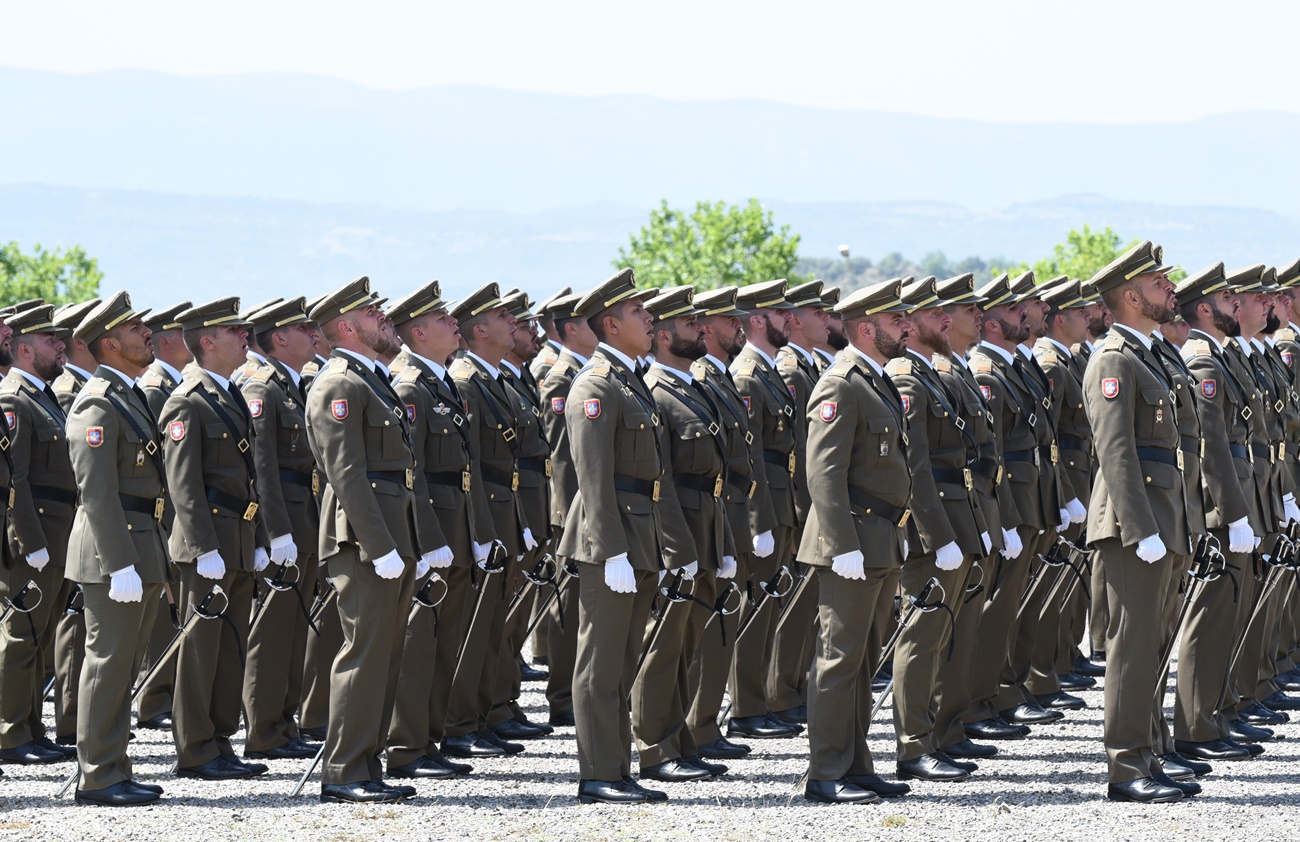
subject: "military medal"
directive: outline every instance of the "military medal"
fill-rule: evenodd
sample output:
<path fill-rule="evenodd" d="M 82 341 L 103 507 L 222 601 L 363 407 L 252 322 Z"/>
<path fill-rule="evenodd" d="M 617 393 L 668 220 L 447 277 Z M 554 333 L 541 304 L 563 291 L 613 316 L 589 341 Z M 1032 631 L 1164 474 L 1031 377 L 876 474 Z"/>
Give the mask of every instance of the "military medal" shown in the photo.
<path fill-rule="evenodd" d="M 889 452 L 889 443 L 886 441 L 881 441 L 879 448 L 879 455 L 882 457 L 888 456 Z"/>
<path fill-rule="evenodd" d="M 1162 423 L 1164 413 L 1162 408 L 1157 408 L 1155 412 L 1155 420 L 1157 424 Z"/>
<path fill-rule="evenodd" d="M 145 457 L 145 451 L 141 448 L 137 453 L 135 461 L 135 466 L 140 467 L 144 465 Z"/>

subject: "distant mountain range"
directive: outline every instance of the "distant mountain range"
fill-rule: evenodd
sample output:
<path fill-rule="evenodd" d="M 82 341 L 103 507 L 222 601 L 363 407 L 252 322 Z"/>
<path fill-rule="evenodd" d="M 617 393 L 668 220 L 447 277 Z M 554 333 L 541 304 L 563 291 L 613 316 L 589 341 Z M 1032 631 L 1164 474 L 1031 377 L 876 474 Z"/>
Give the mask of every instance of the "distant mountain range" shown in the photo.
<path fill-rule="evenodd" d="M 173 195 L 158 192 L 0 184 L 0 241 L 17 240 L 25 247 L 81 244 L 100 260 L 107 289 L 129 288 L 141 305 L 163 305 L 183 297 L 199 300 L 229 293 L 262 300 L 270 293 L 313 295 L 365 273 L 387 294 L 401 294 L 427 279 L 441 278 L 446 296 L 456 297 L 491 279 L 522 287 L 540 297 L 565 284 L 584 289 L 609 275 L 619 248 L 648 218 L 649 208 L 610 203 L 541 212 L 399 210 L 368 205 Z M 1149 237 L 1164 244 L 1167 257 L 1192 271 L 1220 258 L 1235 266 L 1256 260 L 1279 264 L 1300 257 L 1300 222 L 1269 211 L 1145 204 L 1078 195 L 1009 205 L 991 212 L 936 202 L 829 203 L 765 201 L 777 220 L 802 236 L 800 253 L 810 257 L 834 257 L 839 243 L 849 244 L 855 256 L 876 259 L 896 250 L 915 260 L 934 250 L 957 260 L 970 255 L 1032 261 L 1049 253 L 1072 227 L 1112 225 L 1123 238 Z"/>

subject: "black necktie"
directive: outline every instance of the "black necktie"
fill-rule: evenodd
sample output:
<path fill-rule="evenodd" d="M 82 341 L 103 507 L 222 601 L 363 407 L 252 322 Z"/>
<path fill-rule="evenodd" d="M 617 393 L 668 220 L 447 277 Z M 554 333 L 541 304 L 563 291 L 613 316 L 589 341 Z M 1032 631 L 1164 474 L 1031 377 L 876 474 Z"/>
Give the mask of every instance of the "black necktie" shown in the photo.
<path fill-rule="evenodd" d="M 142 409 L 146 417 L 150 420 L 152 429 L 157 427 L 157 420 L 150 407 L 146 396 L 142 389 L 136 384 L 132 384 L 131 390 L 137 398 Z"/>
<path fill-rule="evenodd" d="M 60 422 L 66 426 L 66 417 L 56 396 L 50 385 L 47 382 L 43 387 L 43 392 L 48 399 L 55 416 Z"/>
<path fill-rule="evenodd" d="M 442 379 L 455 400 L 458 404 L 463 406 L 464 402 L 451 376 L 449 371 L 445 370 Z"/>
<path fill-rule="evenodd" d="M 248 407 L 242 396 L 240 391 L 233 381 L 228 383 L 227 390 L 232 399 L 242 412 L 246 423 L 251 422 Z"/>

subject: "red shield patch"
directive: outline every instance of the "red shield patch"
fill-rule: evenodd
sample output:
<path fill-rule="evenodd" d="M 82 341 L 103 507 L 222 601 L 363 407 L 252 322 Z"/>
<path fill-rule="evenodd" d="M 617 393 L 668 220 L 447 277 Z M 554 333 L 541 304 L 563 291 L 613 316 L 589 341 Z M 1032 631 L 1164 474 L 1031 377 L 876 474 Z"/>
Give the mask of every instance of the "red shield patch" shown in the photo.
<path fill-rule="evenodd" d="M 1204 397 L 1209 398 L 1213 398 L 1217 393 L 1217 385 L 1216 380 L 1212 379 L 1201 380 L 1201 389 Z"/>
<path fill-rule="evenodd" d="M 340 420 L 345 419 L 348 415 L 348 404 L 347 400 L 335 400 L 331 402 L 331 413 L 336 419 Z"/>
<path fill-rule="evenodd" d="M 1114 399 L 1119 393 L 1120 385 L 1117 378 L 1104 378 L 1102 381 L 1102 394 L 1108 399 Z"/>
<path fill-rule="evenodd" d="M 168 431 L 170 438 L 174 441 L 182 441 L 185 435 L 185 425 L 183 421 L 174 421 L 170 423 Z"/>
<path fill-rule="evenodd" d="M 1291 368 L 1292 364 L 1292 352 L 1284 350 L 1280 352 L 1281 357 L 1286 365 Z"/>
<path fill-rule="evenodd" d="M 17 423 L 16 413 L 7 411 L 4 413 L 7 426 L 12 431 L 16 431 Z"/>
<path fill-rule="evenodd" d="M 789 393 L 792 399 L 796 399 L 797 401 L 796 387 L 791 384 L 788 388 Z"/>
<path fill-rule="evenodd" d="M 746 409 L 749 410 L 751 407 L 751 399 L 747 396 L 743 396 L 742 399 Z"/>
<path fill-rule="evenodd" d="M 552 398 L 551 406 L 554 413 L 559 414 L 563 414 L 565 409 L 566 400 L 562 397 Z"/>
<path fill-rule="evenodd" d="M 416 416 L 416 409 L 415 405 L 405 405 L 407 414 L 408 422 L 414 423 Z"/>
<path fill-rule="evenodd" d="M 600 416 L 601 412 L 601 404 L 599 399 L 589 399 L 584 401 L 583 405 L 584 413 L 589 419 L 594 419 Z"/>
<path fill-rule="evenodd" d="M 906 413 L 910 411 L 911 400 L 910 396 L 904 395 L 901 396 L 902 404 L 903 411 Z"/>
<path fill-rule="evenodd" d="M 837 415 L 837 403 L 827 401 L 822 404 L 820 408 L 820 416 L 823 421 L 829 422 L 834 420 Z"/>
<path fill-rule="evenodd" d="M 91 447 L 98 447 L 102 445 L 104 440 L 103 426 L 93 426 L 86 429 L 86 442 Z"/>
<path fill-rule="evenodd" d="M 248 400 L 249 411 L 252 418 L 260 417 L 262 415 L 264 404 L 263 400 L 260 399 Z"/>
<path fill-rule="evenodd" d="M 983 398 L 987 401 L 991 400 L 991 387 L 983 385 L 980 385 L 979 388 Z"/>

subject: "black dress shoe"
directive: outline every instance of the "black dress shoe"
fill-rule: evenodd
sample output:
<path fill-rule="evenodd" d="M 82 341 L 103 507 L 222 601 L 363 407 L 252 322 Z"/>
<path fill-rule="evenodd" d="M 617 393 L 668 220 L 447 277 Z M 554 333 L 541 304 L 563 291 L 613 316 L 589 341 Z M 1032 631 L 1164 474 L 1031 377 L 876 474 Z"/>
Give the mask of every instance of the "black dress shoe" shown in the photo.
<path fill-rule="evenodd" d="M 57 736 L 54 742 L 60 746 L 76 746 L 76 734 L 66 734 L 64 735 Z"/>
<path fill-rule="evenodd" d="M 1109 783 L 1107 794 L 1108 799 L 1114 801 L 1127 801 L 1145 803 L 1168 803 L 1181 800 L 1185 794 L 1177 787 L 1161 784 L 1153 778 L 1148 777 L 1120 783 Z"/>
<path fill-rule="evenodd" d="M 554 733 L 554 727 L 550 724 L 532 721 L 521 711 L 513 717 L 513 721 L 535 729 L 540 729 L 545 736 Z"/>
<path fill-rule="evenodd" d="M 51 740 L 47 737 L 41 737 L 34 740 L 35 743 L 48 750 L 53 751 L 61 755 L 66 759 L 77 759 L 77 751 L 74 744 L 59 744 Z M 75 743 L 75 736 L 72 741 Z"/>
<path fill-rule="evenodd" d="M 704 769 L 675 758 L 653 766 L 641 768 L 640 773 L 642 779 L 649 778 L 653 780 L 665 782 L 682 782 L 700 780 L 713 776 Z"/>
<path fill-rule="evenodd" d="M 1289 696 L 1280 690 L 1263 700 L 1263 704 L 1273 711 L 1291 711 L 1300 710 L 1300 698 Z"/>
<path fill-rule="evenodd" d="M 232 754 L 228 755 L 222 755 L 221 759 L 225 761 L 230 765 L 242 767 L 247 770 L 254 776 L 264 774 L 269 768 L 266 764 L 249 762 L 241 759 Z"/>
<path fill-rule="evenodd" d="M 1028 725 L 1011 723 L 1004 719 L 1000 715 L 995 718 L 995 721 L 1004 726 L 1018 730 L 1023 736 L 1028 736 L 1032 733 L 1032 729 Z"/>
<path fill-rule="evenodd" d="M 796 727 L 788 724 L 775 722 L 761 715 L 748 717 L 732 718 L 729 722 L 727 736 L 736 735 L 753 739 L 770 739 L 791 737 L 799 733 Z"/>
<path fill-rule="evenodd" d="M 646 796 L 649 803 L 661 803 L 668 801 L 668 794 L 662 791 L 648 788 L 644 786 L 638 781 L 630 776 L 623 776 L 622 779 L 624 783 L 632 789 Z"/>
<path fill-rule="evenodd" d="M 503 741 L 537 739 L 543 737 L 552 732 L 549 726 L 545 728 L 529 723 L 524 723 L 511 719 L 489 729 L 490 731 Z"/>
<path fill-rule="evenodd" d="M 1025 725 L 1044 724 L 1058 721 L 1063 718 L 1063 714 L 1056 710 L 1047 710 L 1037 703 L 1025 703 L 1000 712 L 1001 718 L 1012 725 Z"/>
<path fill-rule="evenodd" d="M 549 678 L 549 671 L 538 669 L 527 663 L 521 663 L 520 668 L 521 682 L 536 682 L 547 681 Z"/>
<path fill-rule="evenodd" d="M 322 784 L 320 798 L 321 803 L 378 803 L 397 802 L 409 797 L 399 790 L 371 780 L 366 780 L 345 784 Z"/>
<path fill-rule="evenodd" d="M 682 758 L 682 762 L 684 762 L 704 770 L 714 777 L 716 777 L 726 774 L 729 770 L 726 765 L 718 763 L 711 763 L 697 755 Z"/>
<path fill-rule="evenodd" d="M 449 756 L 463 758 L 486 757 L 496 757 L 506 755 L 505 751 L 496 745 L 484 739 L 475 731 L 465 735 L 444 738 L 441 747 L 442 753 Z"/>
<path fill-rule="evenodd" d="M 197 766 L 179 768 L 175 771 L 177 776 L 207 780 L 228 780 L 254 777 L 257 773 L 243 764 L 233 764 L 223 757 L 218 757 Z"/>
<path fill-rule="evenodd" d="M 1249 752 L 1238 746 L 1232 746 L 1221 740 L 1217 739 L 1198 743 L 1179 740 L 1175 740 L 1175 747 L 1178 753 L 1187 758 L 1193 758 L 1202 760 L 1219 761 L 1243 760 L 1249 758 Z"/>
<path fill-rule="evenodd" d="M 327 728 L 323 727 L 315 728 L 308 728 L 300 727 L 298 728 L 300 738 L 317 742 L 322 742 L 326 739 L 327 733 Z"/>
<path fill-rule="evenodd" d="M 397 793 L 400 797 L 405 798 L 413 797 L 417 794 L 417 790 L 412 786 L 396 784 L 391 784 L 380 778 L 372 778 L 372 783 L 380 787 Z"/>
<path fill-rule="evenodd" d="M 878 775 L 872 774 L 857 775 L 850 774 L 845 777 L 849 782 L 863 789 L 869 790 L 882 798 L 895 798 L 907 795 L 911 790 L 910 785 L 899 783 L 892 783 L 885 780 Z"/>
<path fill-rule="evenodd" d="M 131 781 L 126 780 L 105 788 L 97 790 L 86 790 L 76 789 L 75 794 L 75 803 L 80 804 L 91 804 L 107 806 L 134 806 L 151 803 L 159 800 L 160 794 L 134 786 Z"/>
<path fill-rule="evenodd" d="M 1105 676 L 1105 667 L 1081 655 L 1075 660 L 1073 672 L 1084 677 L 1098 678 Z"/>
<path fill-rule="evenodd" d="M 1280 688 L 1285 691 L 1300 691 L 1300 667 L 1281 674 L 1274 679 Z"/>
<path fill-rule="evenodd" d="M 477 733 L 481 739 L 501 749 L 508 755 L 515 755 L 523 752 L 526 748 L 521 744 L 505 740 L 500 737 L 491 728 L 485 728 L 475 733 Z"/>
<path fill-rule="evenodd" d="M 1245 749 L 1249 754 L 1252 759 L 1265 753 L 1265 748 L 1257 743 L 1241 743 L 1232 738 L 1223 739 L 1230 745 Z"/>
<path fill-rule="evenodd" d="M 455 776 L 463 776 L 473 773 L 473 767 L 468 764 L 455 762 L 442 755 L 440 752 L 435 752 L 426 758 L 432 763 L 441 766 L 451 771 Z"/>
<path fill-rule="evenodd" d="M 904 761 L 898 761 L 897 766 L 897 777 L 901 780 L 916 779 L 941 782 L 955 782 L 967 779 L 970 773 L 964 769 L 951 765 L 936 754 L 931 754 Z"/>
<path fill-rule="evenodd" d="M 400 779 L 445 779 L 455 777 L 455 773 L 450 769 L 435 763 L 426 757 L 422 757 L 403 765 L 395 766 L 390 764 L 387 768 L 388 777 Z"/>
<path fill-rule="evenodd" d="M 1077 710 L 1085 709 L 1086 705 L 1083 699 L 1064 692 L 1049 694 L 1035 697 L 1038 704 L 1048 711 Z"/>
<path fill-rule="evenodd" d="M 777 718 L 773 713 L 769 712 L 764 715 L 768 722 L 775 726 L 784 726 L 794 729 L 794 735 L 802 734 L 805 730 L 805 725 L 797 723 L 790 722 Z"/>
<path fill-rule="evenodd" d="M 36 741 L 30 741 L 21 745 L 8 749 L 0 749 L 0 762 L 27 765 L 45 764 L 61 762 L 68 759 L 62 752 L 47 748 Z"/>
<path fill-rule="evenodd" d="M 583 780 L 579 782 L 578 795 L 579 802 L 583 804 L 601 803 L 612 804 L 626 804 L 645 803 L 650 801 L 650 797 L 642 791 L 632 786 L 625 780 L 613 781 Z"/>
<path fill-rule="evenodd" d="M 137 727 L 144 729 L 155 730 L 172 730 L 172 720 L 171 713 L 167 712 L 147 719 L 141 719 L 137 721 Z"/>
<path fill-rule="evenodd" d="M 549 724 L 556 727 L 572 727 L 576 725 L 573 710 L 552 712 L 549 717 Z"/>
<path fill-rule="evenodd" d="M 1023 739 L 1026 735 L 1018 728 L 996 719 L 987 719 L 964 725 L 964 730 L 967 737 L 972 738 L 990 740 L 1016 740 Z"/>
<path fill-rule="evenodd" d="M 1244 743 L 1255 743 L 1270 740 L 1275 736 L 1275 732 L 1269 728 L 1249 724 L 1239 720 L 1230 720 L 1228 724 L 1229 733 L 1233 741 Z"/>
<path fill-rule="evenodd" d="M 137 788 L 160 795 L 163 794 L 164 790 L 160 785 L 144 783 L 132 779 L 130 783 Z"/>
<path fill-rule="evenodd" d="M 1097 683 L 1096 679 L 1089 676 L 1085 676 L 1075 672 L 1071 672 L 1064 675 L 1058 675 L 1058 683 L 1063 690 L 1071 690 L 1075 691 L 1089 689 L 1095 687 Z"/>
<path fill-rule="evenodd" d="M 1269 726 L 1285 724 L 1289 718 L 1283 713 L 1272 710 L 1257 701 L 1247 706 L 1239 712 L 1240 719 L 1248 724 Z"/>
<path fill-rule="evenodd" d="M 698 747 L 702 757 L 709 759 L 733 760 L 743 758 L 749 754 L 751 750 L 749 746 L 732 742 L 723 737 Z"/>
<path fill-rule="evenodd" d="M 983 759 L 992 757 L 998 754 L 998 749 L 994 746 L 978 744 L 967 739 L 949 746 L 941 747 L 944 754 L 956 758 L 966 758 Z"/>
<path fill-rule="evenodd" d="M 300 740 L 290 740 L 290 741 L 270 749 L 259 751 L 246 750 L 244 757 L 255 759 L 312 759 L 317 755 L 318 747 L 310 745 Z"/>
<path fill-rule="evenodd" d="M 1173 778 L 1185 780 L 1194 777 L 1200 777 L 1208 774 L 1214 770 L 1210 764 L 1189 758 L 1176 751 L 1161 755 L 1161 760 L 1166 774 Z"/>
<path fill-rule="evenodd" d="M 1201 793 L 1202 789 L 1200 785 L 1194 781 L 1190 780 L 1180 780 L 1171 778 L 1165 773 L 1155 773 L 1152 777 L 1155 782 L 1164 786 L 1171 786 L 1181 791 L 1185 797 L 1189 797 L 1197 795 Z"/>
<path fill-rule="evenodd" d="M 968 772 L 974 772 L 978 770 L 978 765 L 973 762 L 957 760 L 940 748 L 934 752 L 934 755 L 950 765 Z"/>
<path fill-rule="evenodd" d="M 805 787 L 805 797 L 810 801 L 821 803 L 846 803 L 863 804 L 877 802 L 880 796 L 872 790 L 863 788 L 852 782 L 847 777 L 833 781 L 808 780 Z"/>
<path fill-rule="evenodd" d="M 773 711 L 770 716 L 785 724 L 798 725 L 806 725 L 808 713 L 806 705 L 801 705 L 782 711 Z"/>

